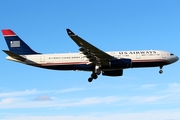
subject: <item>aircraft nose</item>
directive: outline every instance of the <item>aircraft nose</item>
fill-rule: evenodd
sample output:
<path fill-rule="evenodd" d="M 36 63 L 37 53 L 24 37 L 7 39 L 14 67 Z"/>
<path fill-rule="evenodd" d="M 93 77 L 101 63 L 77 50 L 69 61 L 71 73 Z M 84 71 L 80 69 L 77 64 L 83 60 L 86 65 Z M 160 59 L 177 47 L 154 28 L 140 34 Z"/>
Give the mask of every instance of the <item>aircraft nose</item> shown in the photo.
<path fill-rule="evenodd" d="M 175 62 L 179 60 L 179 57 L 178 56 L 174 56 L 174 58 L 173 62 Z"/>
<path fill-rule="evenodd" d="M 180 60 L 178 59 L 180 58 L 176 56 L 176 61 Z"/>
<path fill-rule="evenodd" d="M 179 57 L 178 57 L 174 55 L 175 56 L 170 57 L 169 62 L 172 63 L 173 63 L 179 60 Z"/>

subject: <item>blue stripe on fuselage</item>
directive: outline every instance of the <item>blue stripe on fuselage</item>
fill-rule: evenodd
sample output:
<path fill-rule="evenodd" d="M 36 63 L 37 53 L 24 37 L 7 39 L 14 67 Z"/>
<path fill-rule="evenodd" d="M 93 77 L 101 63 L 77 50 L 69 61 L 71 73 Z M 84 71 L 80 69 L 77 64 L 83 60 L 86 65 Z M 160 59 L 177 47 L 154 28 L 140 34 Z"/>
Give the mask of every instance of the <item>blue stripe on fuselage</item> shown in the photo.
<path fill-rule="evenodd" d="M 94 70 L 94 66 L 92 66 L 85 64 L 75 64 L 71 65 L 47 65 L 49 66 L 42 65 L 38 66 L 40 65 L 31 65 L 34 66 L 48 69 L 57 70 L 77 70 L 88 71 L 92 71 Z M 145 67 L 155 67 L 162 66 L 170 64 L 168 61 L 159 61 L 155 62 L 132 62 L 132 66 L 131 66 L 132 68 Z M 111 70 L 109 69 L 114 69 L 116 68 L 112 68 L 108 66 L 102 66 L 101 69 L 106 69 Z M 119 69 L 118 67 L 117 69 Z"/>
<path fill-rule="evenodd" d="M 57 70 L 78 70 L 91 71 L 93 70 L 93 67 L 90 66 L 85 64 L 79 64 L 77 65 L 59 65 L 45 66 L 36 66 L 39 67 L 48 69 Z"/>

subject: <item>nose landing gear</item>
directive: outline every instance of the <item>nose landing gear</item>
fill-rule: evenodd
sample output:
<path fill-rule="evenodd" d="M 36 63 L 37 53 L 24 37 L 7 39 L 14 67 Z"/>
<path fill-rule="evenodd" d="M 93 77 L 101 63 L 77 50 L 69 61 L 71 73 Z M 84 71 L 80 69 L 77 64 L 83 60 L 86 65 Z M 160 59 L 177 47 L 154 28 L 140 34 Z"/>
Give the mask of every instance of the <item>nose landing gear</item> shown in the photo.
<path fill-rule="evenodd" d="M 164 67 L 162 66 L 160 66 L 160 68 L 159 73 L 162 74 L 163 72 L 162 68 Z"/>

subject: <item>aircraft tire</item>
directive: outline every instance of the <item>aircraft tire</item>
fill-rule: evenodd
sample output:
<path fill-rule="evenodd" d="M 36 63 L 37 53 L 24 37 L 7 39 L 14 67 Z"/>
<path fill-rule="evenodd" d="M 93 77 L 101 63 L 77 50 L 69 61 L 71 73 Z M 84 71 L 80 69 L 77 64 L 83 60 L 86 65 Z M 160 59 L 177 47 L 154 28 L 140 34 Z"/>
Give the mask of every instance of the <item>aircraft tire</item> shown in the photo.
<path fill-rule="evenodd" d="M 163 70 L 160 70 L 159 73 L 162 74 L 163 72 Z"/>
<path fill-rule="evenodd" d="M 88 82 L 92 82 L 93 78 L 89 77 L 91 78 L 88 78 Z"/>
<path fill-rule="evenodd" d="M 98 78 L 97 74 L 93 73 L 91 74 L 91 78 L 96 79 Z"/>

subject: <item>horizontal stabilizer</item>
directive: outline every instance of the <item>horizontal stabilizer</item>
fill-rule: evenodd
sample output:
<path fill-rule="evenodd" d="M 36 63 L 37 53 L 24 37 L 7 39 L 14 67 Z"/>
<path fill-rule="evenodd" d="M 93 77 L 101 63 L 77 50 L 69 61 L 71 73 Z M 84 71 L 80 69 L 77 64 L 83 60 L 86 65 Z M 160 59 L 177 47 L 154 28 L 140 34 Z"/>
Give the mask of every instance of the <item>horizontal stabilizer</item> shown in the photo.
<path fill-rule="evenodd" d="M 27 59 L 23 57 L 12 52 L 7 50 L 1 50 L 11 57 L 20 61 L 25 61 Z"/>

